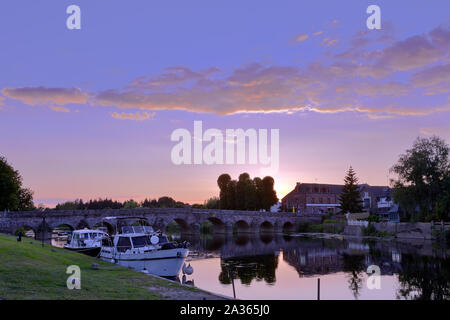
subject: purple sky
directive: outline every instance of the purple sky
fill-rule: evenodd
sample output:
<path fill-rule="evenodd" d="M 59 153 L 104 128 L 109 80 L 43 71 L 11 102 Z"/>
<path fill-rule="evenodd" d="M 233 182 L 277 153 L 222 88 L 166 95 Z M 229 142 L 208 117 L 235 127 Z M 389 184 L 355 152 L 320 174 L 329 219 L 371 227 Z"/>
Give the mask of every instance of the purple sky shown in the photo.
<path fill-rule="evenodd" d="M 170 141 L 171 132 L 179 127 L 193 131 L 193 120 L 202 120 L 204 129 L 280 129 L 280 169 L 273 174 L 279 196 L 283 196 L 298 182 L 341 183 L 349 164 L 353 166 L 362 182 L 385 186 L 389 169 L 418 136 L 440 135 L 448 141 L 450 137 L 450 3 L 446 1 L 344 1 L 312 1 L 305 5 L 303 1 L 145 1 L 17 1 L 0 2 L 0 36 L 2 43 L 0 54 L 0 151 L 22 174 L 26 186 L 34 190 L 37 203 L 54 204 L 68 199 L 106 197 L 121 199 L 170 196 L 182 201 L 199 202 L 218 194 L 216 179 L 222 173 L 228 172 L 235 178 L 246 170 L 252 177 L 261 175 L 261 165 L 173 165 L 169 155 L 175 143 Z M 66 29 L 66 8 L 71 4 L 79 4 L 82 14 L 82 30 Z M 366 9 L 371 3 L 381 6 L 382 30 L 368 30 Z"/>

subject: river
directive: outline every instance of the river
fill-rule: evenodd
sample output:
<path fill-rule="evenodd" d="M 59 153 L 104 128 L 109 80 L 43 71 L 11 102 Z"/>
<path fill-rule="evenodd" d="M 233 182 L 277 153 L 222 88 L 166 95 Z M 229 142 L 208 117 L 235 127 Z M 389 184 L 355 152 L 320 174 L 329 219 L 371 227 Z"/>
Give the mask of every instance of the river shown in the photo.
<path fill-rule="evenodd" d="M 363 241 L 359 239 L 330 239 L 294 236 L 266 234 L 257 235 L 253 234 L 217 235 L 181 235 L 173 236 L 178 240 L 190 242 L 190 254 L 186 261 L 195 271 L 190 275 L 180 275 L 180 281 L 211 292 L 239 299 L 288 299 L 311 300 L 318 299 L 318 279 L 320 279 L 320 299 L 370 300 L 375 299 L 415 299 L 438 300 L 449 299 L 450 264 L 447 258 L 449 251 L 430 242 L 422 241 Z M 369 266 L 381 275 L 370 274 Z M 60 242 L 53 241 L 54 245 L 62 246 Z"/>

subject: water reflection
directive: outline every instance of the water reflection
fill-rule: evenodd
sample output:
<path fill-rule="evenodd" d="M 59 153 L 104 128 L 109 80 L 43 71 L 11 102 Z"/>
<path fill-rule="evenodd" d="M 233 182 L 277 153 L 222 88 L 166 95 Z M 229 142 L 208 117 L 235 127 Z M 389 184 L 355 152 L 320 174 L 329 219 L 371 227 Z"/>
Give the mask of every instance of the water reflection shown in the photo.
<path fill-rule="evenodd" d="M 402 256 L 402 263 L 403 271 L 398 276 L 401 287 L 398 292 L 399 297 L 402 297 L 407 299 L 426 300 L 448 300 L 450 297 L 449 283 L 450 275 L 450 267 L 448 259 L 431 258 L 423 256 L 419 257 L 408 254 Z"/>
<path fill-rule="evenodd" d="M 450 296 L 449 288 L 450 266 L 447 258 L 449 251 L 446 247 L 438 247 L 430 242 L 410 241 L 406 243 L 396 242 L 374 241 L 370 242 L 340 239 L 324 239 L 267 234 L 254 235 L 241 233 L 233 235 L 220 234 L 203 236 L 197 235 L 178 235 L 173 238 L 178 241 L 188 240 L 191 244 L 191 253 L 187 260 L 194 268 L 194 273 L 188 276 L 180 274 L 180 282 L 194 284 L 200 288 L 233 297 L 232 282 L 233 277 L 237 298 L 243 299 L 316 299 L 317 278 L 321 277 L 321 299 L 403 299 L 448 300 Z M 382 290 L 369 290 L 366 285 L 368 276 L 367 269 L 371 264 L 379 266 L 382 278 Z M 65 240 L 63 234 L 56 234 L 53 244 L 61 246 Z"/>
<path fill-rule="evenodd" d="M 221 259 L 221 271 L 219 275 L 219 281 L 223 284 L 231 284 L 231 276 L 234 279 L 240 279 L 241 283 L 249 286 L 253 280 L 260 281 L 264 280 L 266 283 L 270 284 L 275 283 L 276 279 L 275 273 L 278 263 L 278 254 L 271 254 L 267 255 L 257 255 L 248 257 Z"/>
<path fill-rule="evenodd" d="M 303 286 L 307 279 L 325 278 L 321 282 L 324 287 L 320 292 L 332 299 L 449 299 L 449 288 L 450 270 L 446 256 L 447 249 L 437 249 L 430 243 L 370 242 L 285 236 L 265 234 L 258 235 L 240 234 L 238 235 L 219 235 L 206 237 L 182 235 L 182 240 L 188 240 L 192 245 L 193 254 L 190 258 L 195 269 L 202 268 L 204 258 L 217 261 L 217 269 L 209 267 L 207 273 L 216 273 L 216 283 L 209 281 L 200 287 L 205 289 L 222 293 L 232 284 L 231 277 L 244 286 L 240 290 L 250 294 L 244 298 L 256 299 L 262 296 L 260 283 L 270 285 L 262 288 L 273 293 L 266 296 L 276 299 L 281 298 L 295 299 L 302 295 Z M 368 276 L 367 269 L 371 264 L 379 266 L 384 285 L 382 290 L 369 290 L 366 285 Z M 203 278 L 210 277 L 196 271 L 193 276 L 196 280 L 196 285 Z M 290 274 L 289 279 L 286 283 L 278 283 L 278 278 L 283 278 L 286 274 Z M 294 292 L 295 296 L 284 296 L 287 286 Z M 297 274 L 297 278 L 292 278 L 292 270 Z M 298 285 L 297 291 L 290 286 Z M 308 297 L 313 297 L 311 288 Z"/>
<path fill-rule="evenodd" d="M 358 254 L 354 254 L 342 253 L 343 266 L 342 264 L 343 271 L 348 273 L 348 278 L 349 289 L 353 292 L 353 296 L 357 299 L 360 293 L 362 286 L 362 274 L 367 267 L 364 262 L 364 255 Z"/>

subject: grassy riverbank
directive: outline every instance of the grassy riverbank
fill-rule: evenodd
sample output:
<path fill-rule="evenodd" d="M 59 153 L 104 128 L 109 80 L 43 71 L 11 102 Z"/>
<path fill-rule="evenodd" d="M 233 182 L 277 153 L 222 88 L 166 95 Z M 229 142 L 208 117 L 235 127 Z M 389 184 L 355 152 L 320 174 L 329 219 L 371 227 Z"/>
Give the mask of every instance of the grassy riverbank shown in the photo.
<path fill-rule="evenodd" d="M 27 238 L 22 238 L 22 242 L 18 243 L 14 237 L 0 234 L 0 299 L 108 299 L 195 299 L 214 299 L 221 298 L 200 290 L 180 285 L 176 283 L 117 266 L 97 259 L 63 249 L 53 247 L 47 244 L 43 248 L 40 242 Z M 65 273 L 69 265 L 78 265 L 81 270 L 81 290 L 68 290 L 66 284 L 67 279 L 70 275 Z M 99 264 L 99 269 L 95 270 L 90 267 L 94 263 Z"/>

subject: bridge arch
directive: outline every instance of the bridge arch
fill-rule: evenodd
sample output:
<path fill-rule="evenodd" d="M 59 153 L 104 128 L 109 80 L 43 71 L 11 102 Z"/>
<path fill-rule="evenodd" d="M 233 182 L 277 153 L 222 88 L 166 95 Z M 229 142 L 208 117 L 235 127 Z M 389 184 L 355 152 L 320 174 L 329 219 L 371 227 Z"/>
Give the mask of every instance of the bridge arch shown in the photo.
<path fill-rule="evenodd" d="M 220 219 L 214 216 L 210 217 L 209 216 L 206 220 L 210 221 L 213 225 L 213 232 L 217 232 L 221 233 L 225 232 L 226 226 L 226 224 Z"/>
<path fill-rule="evenodd" d="M 273 232 L 274 228 L 274 225 L 269 221 L 265 221 L 260 224 L 260 232 Z"/>
<path fill-rule="evenodd" d="M 235 230 L 239 233 L 240 232 L 249 232 L 250 230 L 250 225 L 244 220 L 238 220 L 238 221 L 234 223 L 233 230 Z"/>
<path fill-rule="evenodd" d="M 114 226 L 110 223 L 104 220 L 100 224 L 104 229 L 105 227 L 105 231 L 110 235 L 114 235 L 116 233 L 115 226 Z"/>
<path fill-rule="evenodd" d="M 185 220 L 181 218 L 174 218 L 170 220 L 165 227 L 166 231 L 169 229 L 169 230 L 173 229 L 170 227 L 175 226 L 175 230 L 179 228 L 181 232 L 184 232 L 189 231 L 190 227 L 186 220 Z"/>
<path fill-rule="evenodd" d="M 37 235 L 35 228 L 32 227 L 28 225 L 21 225 L 21 226 L 17 228 L 14 232 L 15 233 L 13 234 L 17 236 L 19 232 L 22 232 L 22 237 L 26 236 L 31 238 L 36 239 L 36 233 Z"/>
<path fill-rule="evenodd" d="M 49 225 L 48 223 L 43 221 L 38 226 L 35 234 L 35 238 L 40 240 L 44 239 L 45 240 L 51 240 L 52 236 L 53 230 Z"/>
<path fill-rule="evenodd" d="M 51 228 L 52 230 L 59 229 L 70 229 L 71 231 L 75 230 L 75 228 L 72 224 L 68 223 L 63 223 L 56 225 L 52 225 Z"/>
<path fill-rule="evenodd" d="M 282 227 L 282 232 L 285 233 L 291 233 L 295 231 L 295 227 L 294 224 L 289 221 L 288 221 L 284 223 Z"/>
<path fill-rule="evenodd" d="M 89 228 L 87 229 L 91 228 L 90 227 L 87 221 L 83 219 L 81 220 L 80 220 L 76 226 L 77 231 L 79 229 Z"/>

